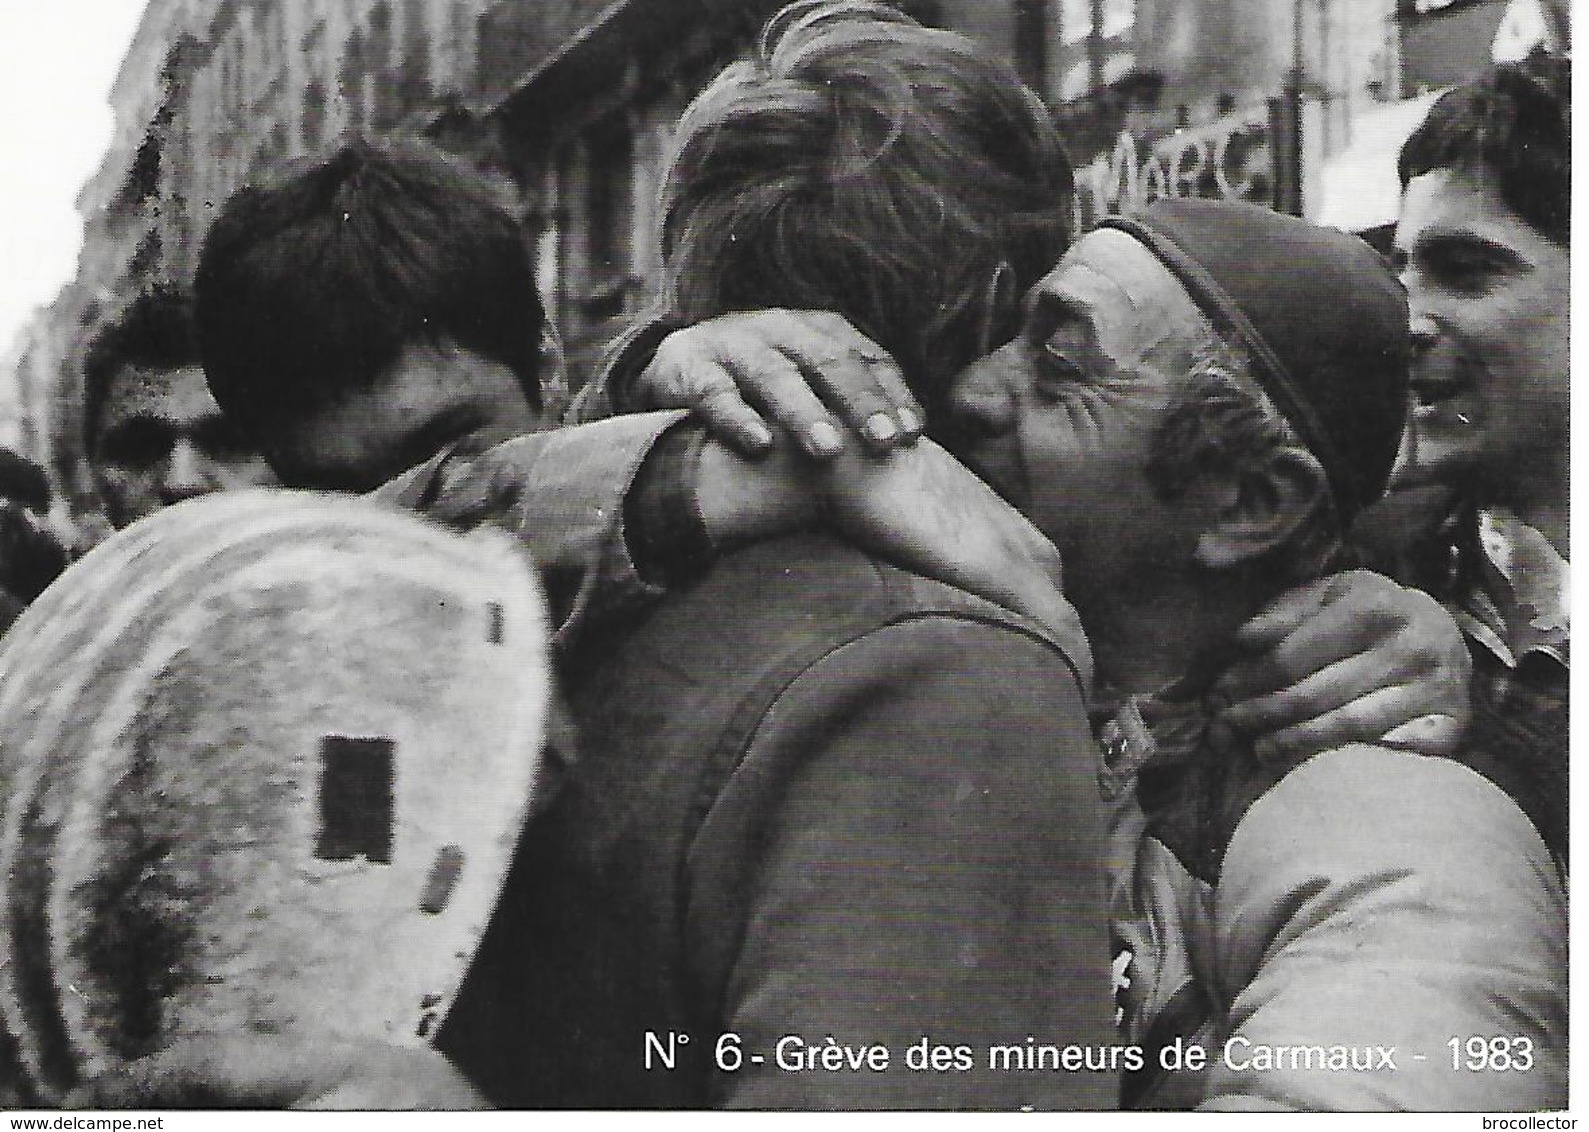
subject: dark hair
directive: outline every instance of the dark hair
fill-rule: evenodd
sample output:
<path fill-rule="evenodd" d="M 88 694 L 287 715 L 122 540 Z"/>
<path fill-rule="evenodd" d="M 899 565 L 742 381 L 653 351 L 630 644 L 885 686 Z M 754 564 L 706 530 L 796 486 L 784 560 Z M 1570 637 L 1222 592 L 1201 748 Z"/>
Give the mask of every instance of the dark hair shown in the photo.
<path fill-rule="evenodd" d="M 1069 243 L 1073 174 L 1049 112 L 1013 71 L 965 36 L 921 26 L 887 5 L 859 0 L 806 0 L 783 9 L 767 23 L 754 58 L 729 66 L 685 111 L 678 128 L 660 205 L 672 312 L 690 322 L 733 310 L 788 306 L 836 310 L 890 351 L 930 405 L 941 391 L 921 384 L 946 377 L 982 351 L 976 325 L 1001 261 L 1015 270 L 1004 281 L 1013 300 L 1054 265 Z"/>
<path fill-rule="evenodd" d="M 31 509 L 42 512 L 49 510 L 52 492 L 46 472 L 36 463 L 8 449 L 0 448 L 0 498 L 13 500 Z"/>
<path fill-rule="evenodd" d="M 506 365 L 516 374 L 531 405 L 540 408 L 539 357 L 544 317 L 522 228 L 485 179 L 437 154 L 411 148 L 383 151 L 355 141 L 325 161 L 269 187 L 245 187 L 229 199 L 205 240 L 195 282 L 198 333 L 208 384 L 219 405 L 268 450 L 275 430 L 371 386 L 415 338 L 451 337 L 458 345 Z"/>
<path fill-rule="evenodd" d="M 45 470 L 32 461 L 8 449 L 0 448 L 0 632 L 21 609 L 35 598 L 66 568 L 68 556 L 60 542 L 34 515 L 48 510 L 52 494 Z"/>
<path fill-rule="evenodd" d="M 85 452 L 92 459 L 97 448 L 97 431 L 106 396 L 118 372 L 127 365 L 170 371 L 200 365 L 200 353 L 193 320 L 191 295 L 171 284 L 156 284 L 138 295 L 117 318 L 101 327 L 88 344 L 84 357 L 83 423 Z"/>
<path fill-rule="evenodd" d="M 9 500 L 0 500 L 0 590 L 19 599 L 24 604 L 29 603 L 54 581 L 68 564 L 68 555 L 57 538 L 41 525 L 27 509 Z"/>
<path fill-rule="evenodd" d="M 1506 206 L 1547 238 L 1562 244 L 1570 243 L 1571 103 L 1571 62 L 1564 58 L 1536 51 L 1521 63 L 1500 63 L 1484 78 L 1456 88 L 1441 96 L 1401 149 L 1397 167 L 1403 188 L 1416 176 L 1443 168 L 1492 177 Z"/>

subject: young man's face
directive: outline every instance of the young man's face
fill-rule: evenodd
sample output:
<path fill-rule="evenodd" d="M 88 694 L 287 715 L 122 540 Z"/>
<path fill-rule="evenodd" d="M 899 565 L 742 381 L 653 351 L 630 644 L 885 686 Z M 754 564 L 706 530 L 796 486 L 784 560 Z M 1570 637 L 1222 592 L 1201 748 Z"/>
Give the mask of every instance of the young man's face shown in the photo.
<path fill-rule="evenodd" d="M 272 451 L 272 461 L 283 480 L 291 486 L 357 492 L 370 491 L 458 441 L 476 450 L 540 428 L 539 415 L 530 405 L 515 373 L 508 367 L 444 340 L 411 342 L 374 384 L 295 423 Z"/>
<path fill-rule="evenodd" d="M 1404 485 L 1462 479 L 1475 473 L 1504 497 L 1509 478 L 1541 457 L 1561 456 L 1567 448 L 1569 407 L 1568 330 L 1569 252 L 1511 212 L 1488 179 L 1443 168 L 1411 179 L 1404 196 L 1394 247 L 1409 300 L 1415 355 L 1413 375 L 1418 404 L 1413 414 L 1412 463 L 1400 479 Z"/>
<path fill-rule="evenodd" d="M 275 483 L 270 467 L 227 421 L 210 393 L 200 366 L 165 369 L 125 366 L 112 378 L 98 416 L 92 465 L 110 522 L 120 528 L 182 499 L 213 492 Z"/>
<path fill-rule="evenodd" d="M 1187 556 L 1197 534 L 1185 509 L 1160 499 L 1145 473 L 1156 434 L 1198 351 L 1209 343 L 1213 332 L 1190 297 L 1153 254 L 1125 233 L 1105 229 L 1085 235 L 1030 294 L 1022 335 L 962 373 L 950 393 L 947 439 L 958 455 L 1009 499 L 1058 545 L 1065 563 L 1067 587 L 1085 617 L 1093 596 L 1129 592 L 1135 576 L 1168 568 Z"/>

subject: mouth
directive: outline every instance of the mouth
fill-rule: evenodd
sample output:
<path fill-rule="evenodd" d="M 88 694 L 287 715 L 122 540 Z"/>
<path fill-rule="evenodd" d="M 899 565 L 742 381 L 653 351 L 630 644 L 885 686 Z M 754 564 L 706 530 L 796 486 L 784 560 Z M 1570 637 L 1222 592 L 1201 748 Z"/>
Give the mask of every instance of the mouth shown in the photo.
<path fill-rule="evenodd" d="M 1415 367 L 1411 381 L 1416 411 L 1441 409 L 1476 392 L 1477 383 L 1464 367 Z"/>
<path fill-rule="evenodd" d="M 1422 428 L 1469 428 L 1473 426 L 1480 408 L 1479 383 L 1472 367 L 1446 357 L 1438 363 L 1430 359 L 1421 364 L 1415 363 L 1411 377 L 1411 388 L 1414 400 L 1412 419 L 1414 426 Z"/>
<path fill-rule="evenodd" d="M 1411 383 L 1414 405 L 1410 418 L 1411 444 L 1407 459 L 1398 465 L 1394 478 L 1396 488 L 1418 487 L 1443 481 L 1459 466 L 1467 463 L 1482 440 L 1483 401 L 1478 376 L 1472 367 L 1447 358 L 1439 365 L 1415 365 Z"/>

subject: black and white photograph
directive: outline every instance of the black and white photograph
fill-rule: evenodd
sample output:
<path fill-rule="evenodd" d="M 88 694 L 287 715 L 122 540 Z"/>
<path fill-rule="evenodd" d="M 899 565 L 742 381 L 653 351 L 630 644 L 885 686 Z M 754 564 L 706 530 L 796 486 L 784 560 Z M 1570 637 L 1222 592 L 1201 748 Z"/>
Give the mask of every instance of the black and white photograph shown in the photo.
<path fill-rule="evenodd" d="M 1571 0 L 59 0 L 0 7 L 0 138 L 0 1118 L 6 1129 L 186 1130 L 226 1113 L 448 1113 L 464 1110 L 1001 1113 L 1155 1113 L 1455 1113 L 1454 1128 L 1570 1130 L 1569 912 Z"/>

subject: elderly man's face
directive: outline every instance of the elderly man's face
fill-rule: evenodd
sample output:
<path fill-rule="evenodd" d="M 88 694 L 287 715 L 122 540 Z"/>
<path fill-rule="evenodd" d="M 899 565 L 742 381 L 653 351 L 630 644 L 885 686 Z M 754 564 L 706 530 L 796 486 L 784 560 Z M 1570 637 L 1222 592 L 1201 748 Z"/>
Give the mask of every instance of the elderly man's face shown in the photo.
<path fill-rule="evenodd" d="M 198 365 L 167 370 L 125 365 L 112 379 L 97 421 L 93 467 L 109 519 L 118 529 L 183 499 L 216 491 L 271 484 L 276 481 L 265 461 L 227 421 L 208 390 L 203 370 Z"/>
<path fill-rule="evenodd" d="M 1546 238 L 1509 209 L 1490 180 L 1443 168 L 1414 178 L 1405 191 L 1395 246 L 1408 296 L 1416 354 L 1413 375 L 1418 404 L 1413 415 L 1411 465 L 1400 478 L 1405 485 L 1453 479 L 1474 471 L 1501 492 L 1516 470 L 1540 458 L 1564 454 L 1568 439 L 1569 399 L 1568 339 L 1569 249 Z"/>
<path fill-rule="evenodd" d="M 1160 499 L 1145 474 L 1155 436 L 1198 351 L 1211 341 L 1212 329 L 1177 280 L 1147 249 L 1125 233 L 1105 229 L 1085 235 L 1030 294 L 1022 335 L 962 373 L 951 390 L 947 438 L 957 455 L 998 489 L 1057 544 L 1065 561 L 1067 588 L 1085 615 L 1092 595 L 1111 590 L 1124 593 L 1138 574 L 1158 573 L 1187 558 L 1197 533 L 1184 509 Z"/>

